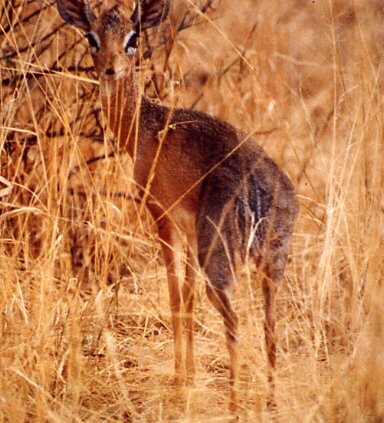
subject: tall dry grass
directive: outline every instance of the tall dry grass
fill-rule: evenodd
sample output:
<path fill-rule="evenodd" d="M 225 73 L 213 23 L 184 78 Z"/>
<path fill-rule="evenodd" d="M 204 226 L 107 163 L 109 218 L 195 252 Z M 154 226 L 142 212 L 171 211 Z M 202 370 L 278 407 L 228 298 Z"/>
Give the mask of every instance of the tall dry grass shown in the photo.
<path fill-rule="evenodd" d="M 165 273 L 151 219 L 136 199 L 129 158 L 111 154 L 110 134 L 105 134 L 97 91 L 85 45 L 72 29 L 63 27 L 55 9 L 48 1 L 4 1 L 1 7 L 0 70 L 0 129 L 1 175 L 14 183 L 11 195 L 1 199 L 0 232 L 0 421 L 5 422 L 194 421 L 227 421 L 227 358 L 221 322 L 206 300 L 202 279 L 198 285 L 196 334 L 197 386 L 178 392 L 172 385 L 172 343 Z M 170 46 L 172 31 L 165 26 L 167 44 L 154 51 L 152 61 L 158 84 L 148 84 L 147 90 L 169 104 L 202 110 L 219 117 L 250 133 L 273 130 L 269 137 L 254 137 L 292 178 L 302 205 L 295 232 L 291 258 L 278 299 L 278 321 L 277 410 L 272 413 L 264 407 L 267 385 L 263 330 L 263 309 L 259 282 L 247 268 L 237 286 L 236 305 L 241 321 L 241 421 L 325 422 L 380 422 L 384 420 L 384 357 L 383 353 L 384 199 L 383 21 L 384 9 L 381 0 L 331 0 L 271 2 L 266 0 L 216 1 L 217 9 L 197 19 L 198 24 L 179 33 Z M 175 1 L 170 24 L 175 29 L 186 10 L 196 10 L 192 0 Z M 149 65 L 143 73 L 152 74 Z"/>

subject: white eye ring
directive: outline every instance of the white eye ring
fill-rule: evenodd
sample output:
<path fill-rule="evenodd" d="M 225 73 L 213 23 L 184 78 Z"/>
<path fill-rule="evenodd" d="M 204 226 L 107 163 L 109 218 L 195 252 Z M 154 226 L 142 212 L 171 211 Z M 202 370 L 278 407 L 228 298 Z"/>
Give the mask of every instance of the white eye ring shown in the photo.
<path fill-rule="evenodd" d="M 86 36 L 88 39 L 90 45 L 90 49 L 91 53 L 96 54 L 100 49 L 100 45 L 101 45 L 99 36 L 94 32 L 92 31 L 88 33 L 87 32 Z"/>
<path fill-rule="evenodd" d="M 125 52 L 128 56 L 133 56 L 136 54 L 137 48 L 137 33 L 134 31 L 132 31 L 128 33 L 124 39 L 123 44 L 123 48 Z"/>
<path fill-rule="evenodd" d="M 129 56 L 134 56 L 136 53 L 137 49 L 133 47 L 128 47 L 126 50 L 126 54 Z"/>

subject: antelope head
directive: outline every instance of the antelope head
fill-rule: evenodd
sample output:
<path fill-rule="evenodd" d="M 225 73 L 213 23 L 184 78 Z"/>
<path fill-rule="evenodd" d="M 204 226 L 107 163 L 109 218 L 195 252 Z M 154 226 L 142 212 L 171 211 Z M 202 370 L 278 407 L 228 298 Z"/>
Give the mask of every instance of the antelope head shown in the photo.
<path fill-rule="evenodd" d="M 141 0 L 137 2 L 131 15 L 126 13 L 122 5 L 118 3 L 104 12 L 97 18 L 86 0 L 56 0 L 58 11 L 65 22 L 82 30 L 88 40 L 96 71 L 100 80 L 118 80 L 125 77 L 134 72 L 135 66 L 138 39 L 142 31 L 159 25 L 169 14 L 171 0 Z"/>

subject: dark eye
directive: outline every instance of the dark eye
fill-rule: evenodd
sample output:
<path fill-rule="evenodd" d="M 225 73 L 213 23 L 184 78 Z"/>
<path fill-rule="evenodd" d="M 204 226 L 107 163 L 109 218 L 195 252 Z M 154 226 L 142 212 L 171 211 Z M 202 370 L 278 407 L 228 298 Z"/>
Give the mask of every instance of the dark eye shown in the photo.
<path fill-rule="evenodd" d="M 124 50 L 127 55 L 131 56 L 135 55 L 137 48 L 137 44 L 138 36 L 136 32 L 132 31 L 125 37 L 123 45 Z"/>
<path fill-rule="evenodd" d="M 97 53 L 100 49 L 100 40 L 97 34 L 93 32 L 90 32 L 85 35 L 85 36 L 88 40 L 90 47 L 91 52 L 93 53 Z"/>

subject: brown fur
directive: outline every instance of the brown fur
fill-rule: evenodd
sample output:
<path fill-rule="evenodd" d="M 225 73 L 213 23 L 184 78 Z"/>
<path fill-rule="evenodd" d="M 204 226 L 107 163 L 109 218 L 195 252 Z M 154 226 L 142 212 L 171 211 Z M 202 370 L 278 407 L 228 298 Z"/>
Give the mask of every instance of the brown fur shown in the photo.
<path fill-rule="evenodd" d="M 167 270 L 175 348 L 175 375 L 178 383 L 186 377 L 190 382 L 194 376 L 193 335 L 194 284 L 198 264 L 207 274 L 207 294 L 212 303 L 222 316 L 225 324 L 227 345 L 230 356 L 231 408 L 236 409 L 236 386 L 238 378 L 238 364 L 237 339 L 238 321 L 230 300 L 230 288 L 234 281 L 234 260 L 237 253 L 241 258 L 252 257 L 264 273 L 263 290 L 266 306 L 265 336 L 270 368 L 269 378 L 272 384 L 276 357 L 274 304 L 277 285 L 282 278 L 289 250 L 292 231 L 298 208 L 293 187 L 288 178 L 254 141 L 230 125 L 206 114 L 186 109 L 171 109 L 154 103 L 144 96 L 140 97 L 135 72 L 135 58 L 124 55 L 123 38 L 134 28 L 155 26 L 164 18 L 161 11 L 169 9 L 169 1 L 152 0 L 142 3 L 141 14 L 136 7 L 132 23 L 116 6 L 103 14 L 100 18 L 90 22 L 83 12 L 85 2 L 70 2 L 73 18 L 68 18 L 68 0 L 57 0 L 59 11 L 64 19 L 83 28 L 90 27 L 100 38 L 100 52 L 93 54 L 96 69 L 99 74 L 103 109 L 120 150 L 128 152 L 134 160 L 134 176 L 157 226 Z M 185 236 L 188 248 L 187 276 L 182 291 L 179 285 L 180 281 L 182 242 Z M 186 356 L 182 351 L 182 339 L 184 329 L 186 334 Z"/>

